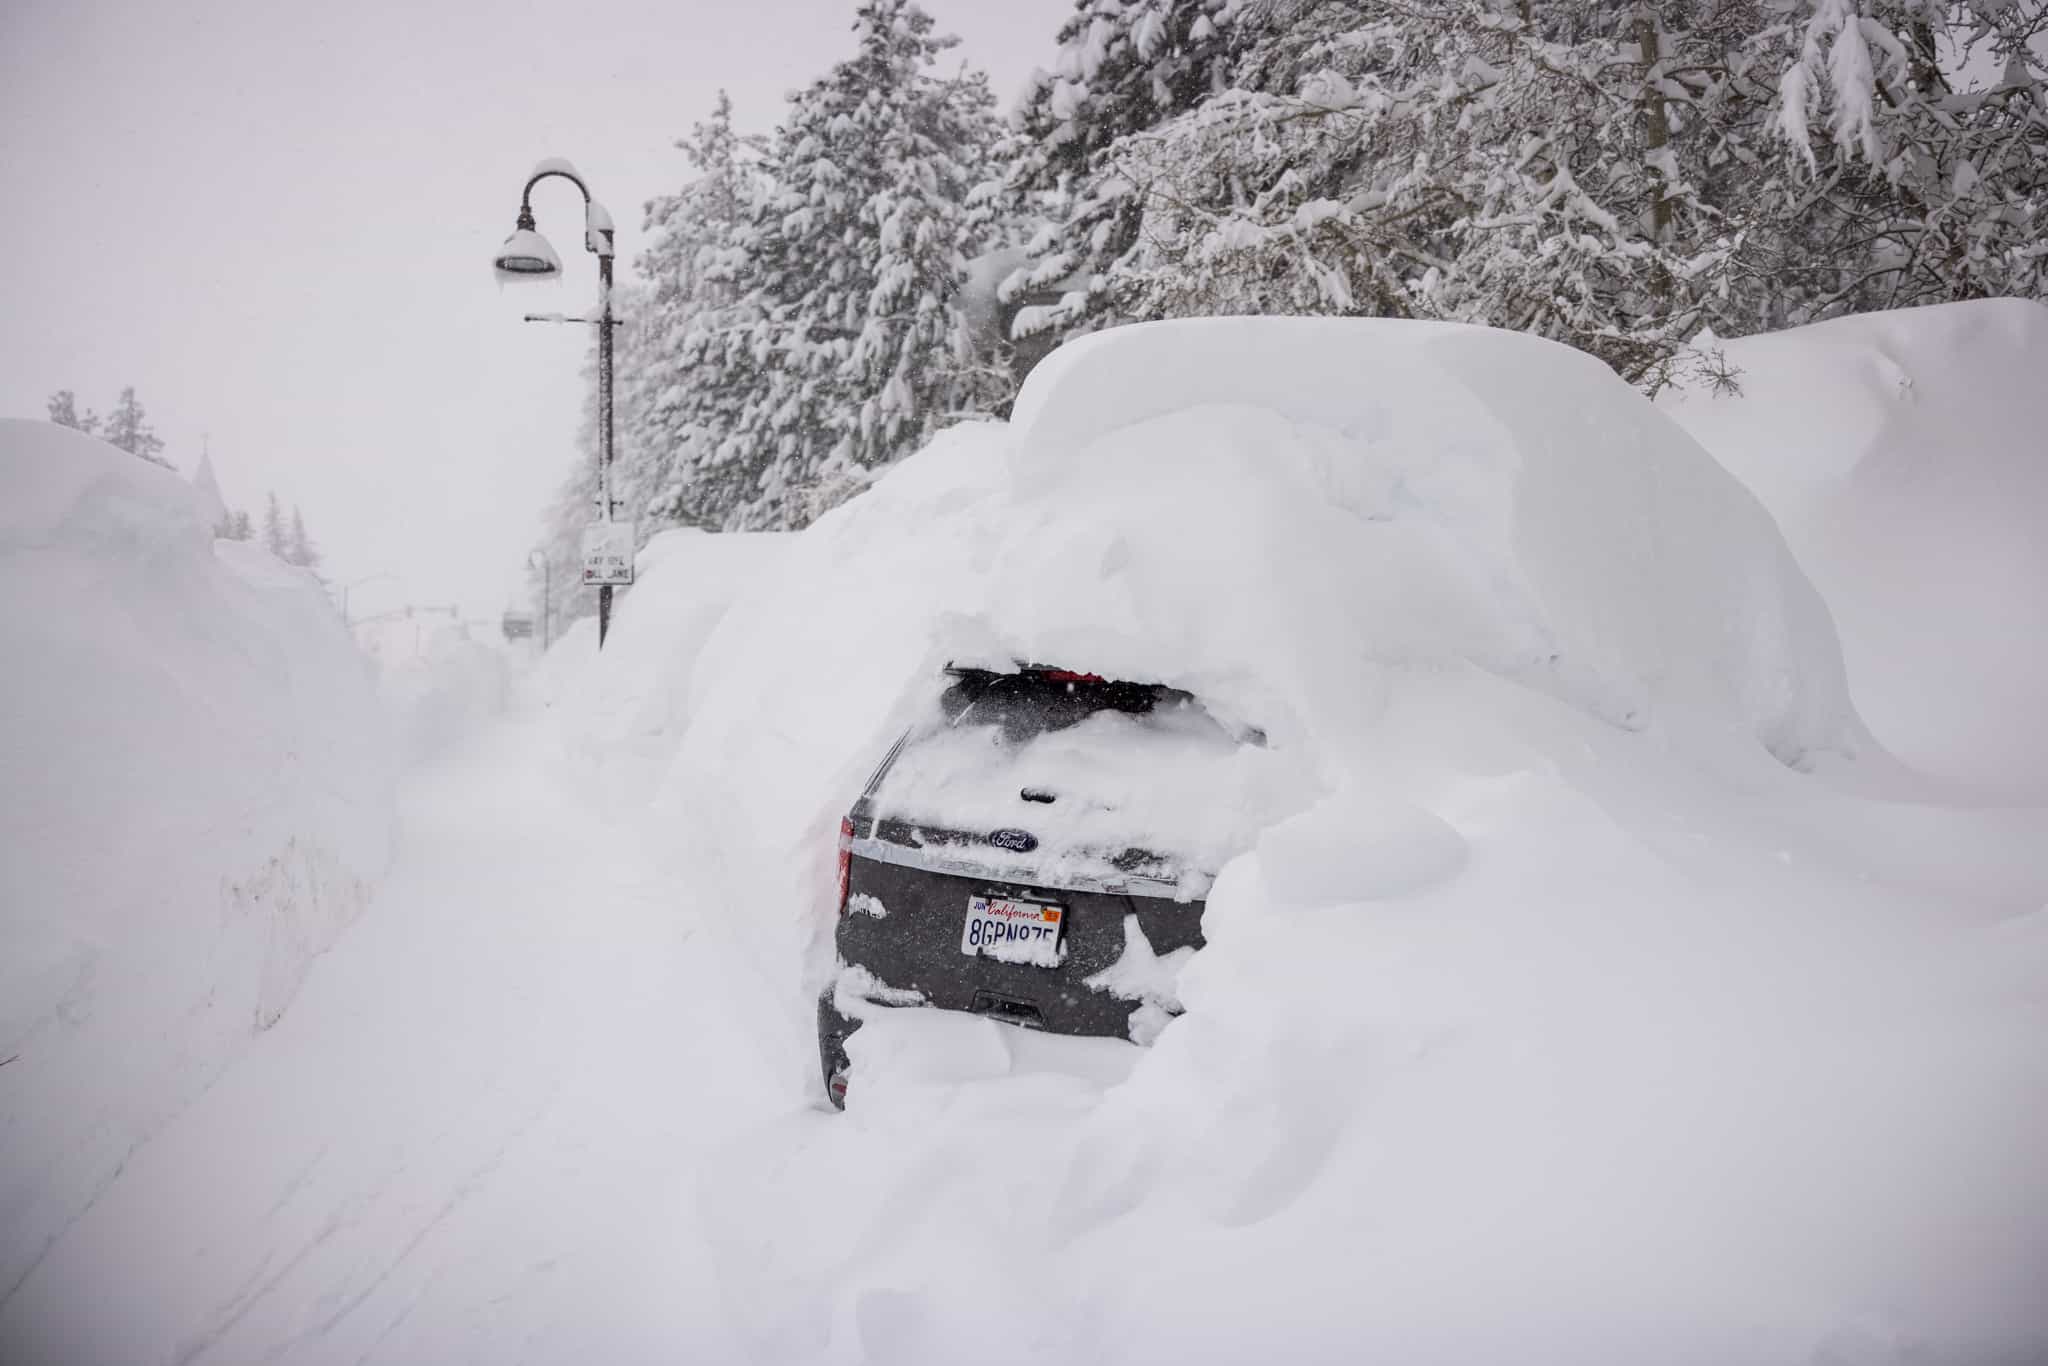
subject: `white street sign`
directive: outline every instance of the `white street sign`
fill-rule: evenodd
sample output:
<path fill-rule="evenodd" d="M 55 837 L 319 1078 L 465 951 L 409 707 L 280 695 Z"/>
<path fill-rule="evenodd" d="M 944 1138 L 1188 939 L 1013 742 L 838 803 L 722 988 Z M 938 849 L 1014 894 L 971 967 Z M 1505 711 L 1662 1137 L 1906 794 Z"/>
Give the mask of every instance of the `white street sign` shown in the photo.
<path fill-rule="evenodd" d="M 634 539 L 634 524 L 629 521 L 596 522 L 586 528 L 583 537 L 583 583 L 587 586 L 613 585 L 628 586 L 633 583 Z"/>

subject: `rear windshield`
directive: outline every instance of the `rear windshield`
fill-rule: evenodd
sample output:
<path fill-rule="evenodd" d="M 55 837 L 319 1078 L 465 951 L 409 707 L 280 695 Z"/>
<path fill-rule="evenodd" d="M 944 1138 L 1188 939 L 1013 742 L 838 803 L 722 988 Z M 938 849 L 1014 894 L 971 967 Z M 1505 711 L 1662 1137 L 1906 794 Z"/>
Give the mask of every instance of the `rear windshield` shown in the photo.
<path fill-rule="evenodd" d="M 1038 673 L 996 674 L 969 671 L 959 673 L 941 701 L 941 709 L 953 726 L 998 726 L 1005 740 L 1015 744 L 1070 727 L 1099 712 L 1113 712 L 1136 716 L 1150 715 L 1160 705 L 1178 709 L 1193 703 L 1189 694 L 1161 686 L 1104 680 L 1096 677 Z"/>
<path fill-rule="evenodd" d="M 1188 693 L 1169 687 L 1038 672 L 1007 674 L 955 671 L 925 723 L 913 727 L 875 775 L 858 814 L 935 833 L 954 832 L 979 841 L 989 830 L 1020 829 L 1036 838 L 1038 862 L 1111 862 L 1140 850 L 1160 864 L 1213 872 L 1263 827 L 1303 803 L 1294 759 L 1268 749 L 1258 732 L 1232 733 Z"/>

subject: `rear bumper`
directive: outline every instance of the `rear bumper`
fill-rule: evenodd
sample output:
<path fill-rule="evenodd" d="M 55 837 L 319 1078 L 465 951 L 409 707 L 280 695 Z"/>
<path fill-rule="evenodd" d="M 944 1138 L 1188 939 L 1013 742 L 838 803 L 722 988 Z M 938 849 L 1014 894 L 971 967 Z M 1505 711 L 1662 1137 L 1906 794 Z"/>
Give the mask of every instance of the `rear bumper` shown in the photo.
<path fill-rule="evenodd" d="M 1128 1038 L 1130 1016 L 1139 1003 L 1087 985 L 1089 979 L 1114 966 L 1126 953 L 1126 923 L 1133 915 L 1155 955 L 1200 942 L 1202 903 L 1000 881 L 985 875 L 955 874 L 870 859 L 856 852 L 849 863 L 850 903 L 860 907 L 841 917 L 834 937 L 839 961 L 873 976 L 875 991 L 863 993 L 883 1004 L 901 1004 L 907 992 L 936 1008 L 983 1014 L 1054 1033 Z M 961 952 L 961 938 L 970 899 L 980 895 L 1063 907 L 1062 962 L 1055 968 L 1008 962 Z"/>
<path fill-rule="evenodd" d="M 1202 903 L 1116 893 L 1026 886 L 869 858 L 856 851 L 849 863 L 850 904 L 860 907 L 841 916 L 835 936 L 838 961 L 869 987 L 855 993 L 878 1008 L 919 1005 L 985 1016 L 1011 1025 L 1067 1035 L 1131 1039 L 1132 1014 L 1144 1004 L 1088 985 L 1088 980 L 1119 962 L 1126 950 L 1126 922 L 1134 917 L 1154 955 L 1201 944 Z M 1056 969 L 962 953 L 960 941 L 969 899 L 978 894 L 1055 904 L 1066 909 L 1062 962 Z M 838 981 L 817 1002 L 821 1071 L 831 1095 L 834 1076 L 843 1078 L 848 1066 L 845 1042 L 861 1023 L 837 1008 Z"/>

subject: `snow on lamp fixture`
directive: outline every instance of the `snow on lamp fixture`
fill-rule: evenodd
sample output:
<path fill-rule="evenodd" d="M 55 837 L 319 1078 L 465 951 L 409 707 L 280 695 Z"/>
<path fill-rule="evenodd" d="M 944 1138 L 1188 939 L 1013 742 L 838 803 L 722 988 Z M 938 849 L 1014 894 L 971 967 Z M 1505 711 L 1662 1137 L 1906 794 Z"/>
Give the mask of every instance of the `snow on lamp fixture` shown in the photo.
<path fill-rule="evenodd" d="M 559 258 L 551 244 L 535 230 L 535 223 L 530 211 L 522 209 L 515 230 L 505 241 L 494 258 L 494 268 L 500 276 L 521 279 L 545 278 L 559 275 L 562 269 Z"/>

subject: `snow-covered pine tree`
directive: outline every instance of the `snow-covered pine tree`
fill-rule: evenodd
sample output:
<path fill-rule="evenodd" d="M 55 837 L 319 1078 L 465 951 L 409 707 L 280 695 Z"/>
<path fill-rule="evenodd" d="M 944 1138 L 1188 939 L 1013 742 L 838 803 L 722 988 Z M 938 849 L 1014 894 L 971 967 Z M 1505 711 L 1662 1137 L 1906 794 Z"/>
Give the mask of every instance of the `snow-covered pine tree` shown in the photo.
<path fill-rule="evenodd" d="M 1091 240 L 1130 243 L 1121 253 L 1046 257 L 1037 277 L 1081 262 L 1087 286 L 1035 320 L 1065 326 L 1088 313 L 1124 318 L 1263 312 L 1389 313 L 1480 322 L 1538 332 L 1590 350 L 1651 389 L 1679 365 L 1718 368 L 1688 343 L 1706 327 L 1724 337 L 1861 309 L 1992 293 L 2043 294 L 2043 135 L 2048 126 L 2040 69 L 2044 0 L 1957 5 L 1924 0 L 1545 0 L 1241 0 L 1229 12 L 1229 46 L 1210 68 L 1225 89 L 1096 148 L 1072 193 L 1080 204 L 1115 203 L 1130 231 Z"/>
<path fill-rule="evenodd" d="M 324 558 L 307 534 L 301 510 L 294 504 L 288 536 L 285 558 L 288 563 L 317 572 Z"/>
<path fill-rule="evenodd" d="M 1713 73 L 1688 91 L 1670 73 L 1719 72 L 1728 41 L 1748 36 L 1757 14 L 1738 3 L 1627 3 L 1611 0 L 1453 0 L 1422 8 L 1390 0 L 1247 0 L 1231 14 L 1230 87 L 1151 127 L 1121 136 L 1095 154 L 1091 178 L 1113 186 L 1136 225 L 1127 252 L 1096 265 L 1089 293 L 1126 318 L 1272 312 L 1440 317 L 1530 330 L 1595 351 L 1628 376 L 1653 385 L 1723 304 L 1740 233 L 1729 213 L 1702 198 L 1706 188 L 1738 188 L 1729 128 L 1711 125 L 1727 82 Z"/>
<path fill-rule="evenodd" d="M 1108 316 L 1125 319 L 1238 314 L 1404 314 L 1410 311 L 1408 280 L 1445 258 L 1443 235 L 1461 207 L 1434 154 L 1432 107 L 1449 55 L 1433 20 L 1381 3 L 1317 0 L 1253 0 L 1229 13 L 1232 52 L 1217 55 L 1211 68 L 1218 86 L 1180 112 L 1125 133 L 1096 150 L 1086 180 L 1109 188 L 1128 227 L 1118 254 L 1100 256 L 1088 267 L 1087 298 Z M 1045 315 L 1058 320 L 1077 295 Z M 1084 189 L 1082 202 L 1103 196 Z"/>
<path fill-rule="evenodd" d="M 760 193 L 761 140 L 740 135 L 733 127 L 731 99 L 721 90 L 710 118 L 695 125 L 689 138 L 678 143 L 698 175 L 679 192 L 648 203 L 645 225 L 653 240 L 635 264 L 645 286 L 630 323 L 632 360 L 620 369 L 620 388 L 635 416 L 627 428 L 629 457 L 621 478 L 628 508 L 650 523 L 704 524 L 706 518 L 698 504 L 716 481 L 714 452 L 723 434 L 733 429 L 752 386 L 750 355 L 727 348 L 726 338 L 756 320 L 757 312 L 743 296 L 744 238 Z"/>
<path fill-rule="evenodd" d="M 65 388 L 48 398 L 46 405 L 50 421 L 55 424 L 83 432 L 88 435 L 98 435 L 100 420 L 97 414 L 89 410 L 81 416 L 77 410 L 74 392 Z"/>
<path fill-rule="evenodd" d="M 908 0 L 866 0 L 855 13 L 856 55 L 794 95 L 766 162 L 768 191 L 756 205 L 738 277 L 741 315 L 697 355 L 744 382 L 747 402 L 698 466 L 713 473 L 693 490 L 694 505 L 728 528 L 801 525 L 819 510 L 826 487 L 856 488 L 865 474 L 915 449 L 943 420 L 989 409 L 1005 395 L 1002 377 L 975 361 L 957 296 L 978 241 L 966 203 L 970 189 L 986 177 L 995 128 L 986 80 L 977 73 L 940 74 L 934 67 L 955 40 L 934 35 L 932 18 Z"/>
<path fill-rule="evenodd" d="M 278 559 L 289 562 L 290 541 L 277 495 L 272 491 L 267 494 L 263 525 L 263 543 L 266 550 Z"/>
<path fill-rule="evenodd" d="M 1076 0 L 1075 11 L 1060 29 L 1054 70 L 1036 74 L 1013 116 L 1011 134 L 1003 141 L 1004 184 L 1016 213 L 1050 220 L 1029 244 L 1031 259 L 1003 284 L 1004 298 L 1013 301 L 1056 292 L 1051 301 L 1027 304 L 1016 320 L 1017 333 L 1065 336 L 1136 316 L 1119 309 L 1108 286 L 1117 264 L 1126 260 L 1139 242 L 1144 211 L 1142 188 L 1103 165 L 1108 149 L 1204 104 L 1229 86 L 1235 20 L 1246 0 Z"/>
<path fill-rule="evenodd" d="M 990 174 L 997 127 L 986 76 L 963 68 L 946 77 L 925 72 L 956 39 L 930 36 L 931 17 L 900 0 L 881 0 L 861 11 L 862 67 L 878 81 L 851 111 L 852 137 L 866 141 L 875 154 L 875 182 L 858 218 L 877 251 L 856 258 L 871 271 L 872 287 L 859 305 L 861 324 L 841 374 L 855 396 L 864 396 L 842 454 L 863 472 L 885 466 L 923 443 L 939 424 L 984 413 L 1007 397 L 1006 377 L 980 366 L 958 301 L 969 257 L 980 250 L 982 220 L 969 208 L 970 193 Z"/>
<path fill-rule="evenodd" d="M 1601 357 L 1632 381 L 1656 389 L 1678 366 L 1720 374 L 1718 357 L 1694 353 L 1690 342 L 1710 323 L 1723 335 L 1747 330 L 1730 279 L 1743 234 L 1750 177 L 1740 170 L 1741 107 L 1725 101 L 1726 43 L 1762 20 L 1748 1 L 1540 0 L 1514 8 L 1511 24 L 1485 0 L 1457 0 L 1432 35 L 1446 79 L 1423 103 L 1422 118 L 1435 164 L 1453 168 L 1447 184 L 1457 213 L 1440 237 L 1443 262 L 1410 279 L 1411 308 L 1423 315 L 1512 327 L 1564 341 Z"/>
<path fill-rule="evenodd" d="M 144 407 L 136 397 L 134 387 L 123 388 L 115 408 L 107 415 L 99 435 L 110 444 L 140 458 L 165 468 L 171 468 L 170 462 L 160 455 L 164 444 L 148 423 Z"/>

